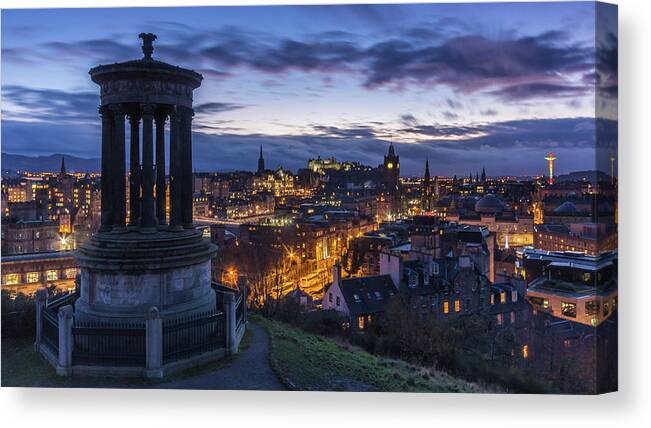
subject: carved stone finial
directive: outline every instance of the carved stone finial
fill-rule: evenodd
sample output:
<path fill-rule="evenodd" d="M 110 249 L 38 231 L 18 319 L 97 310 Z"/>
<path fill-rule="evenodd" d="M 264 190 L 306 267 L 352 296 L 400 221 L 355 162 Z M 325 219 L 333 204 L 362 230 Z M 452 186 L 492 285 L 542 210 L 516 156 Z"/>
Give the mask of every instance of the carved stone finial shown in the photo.
<path fill-rule="evenodd" d="M 152 33 L 140 33 L 139 36 L 143 41 L 142 51 L 144 55 L 144 59 L 151 59 L 154 48 L 153 47 L 153 41 L 157 39 L 156 35 Z"/>
<path fill-rule="evenodd" d="M 151 320 L 160 318 L 160 316 L 159 309 L 155 306 L 153 306 L 148 309 L 146 316 L 147 319 Z"/>

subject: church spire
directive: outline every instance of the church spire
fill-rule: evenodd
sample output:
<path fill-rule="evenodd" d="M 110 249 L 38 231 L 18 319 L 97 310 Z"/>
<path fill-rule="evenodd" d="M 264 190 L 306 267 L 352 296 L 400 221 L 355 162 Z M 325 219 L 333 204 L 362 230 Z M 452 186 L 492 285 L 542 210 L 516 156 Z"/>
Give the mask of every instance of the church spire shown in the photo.
<path fill-rule="evenodd" d="M 260 146 L 260 151 L 259 155 L 257 171 L 258 175 L 262 175 L 263 174 L 265 170 L 265 166 L 262 149 L 262 143 Z"/>
<path fill-rule="evenodd" d="M 65 163 L 65 159 L 63 155 L 62 156 L 61 160 L 60 175 L 62 175 L 63 176 L 67 174 L 66 172 Z"/>
<path fill-rule="evenodd" d="M 428 181 L 429 181 L 430 177 L 429 163 L 428 159 L 426 159 L 425 172 L 424 178 Z"/>
<path fill-rule="evenodd" d="M 394 147 L 392 141 L 390 142 L 390 146 L 388 150 L 388 156 L 395 156 L 395 152 Z"/>

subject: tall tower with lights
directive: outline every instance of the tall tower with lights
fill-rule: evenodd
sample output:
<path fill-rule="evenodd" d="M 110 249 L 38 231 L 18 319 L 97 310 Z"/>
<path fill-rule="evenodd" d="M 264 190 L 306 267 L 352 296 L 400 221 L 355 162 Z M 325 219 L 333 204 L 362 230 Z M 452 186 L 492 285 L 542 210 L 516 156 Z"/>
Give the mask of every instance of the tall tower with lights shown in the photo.
<path fill-rule="evenodd" d="M 553 153 L 554 152 L 549 152 L 545 158 L 548 162 L 549 172 L 549 177 L 548 182 L 550 185 L 554 183 L 553 168 L 553 164 L 556 159 L 557 159 Z"/>
<path fill-rule="evenodd" d="M 381 165 L 381 171 L 383 171 L 385 192 L 390 202 L 390 212 L 395 215 L 399 213 L 401 206 L 400 186 L 399 182 L 400 172 L 400 161 L 399 157 L 396 153 L 392 142 L 391 142 L 386 156 L 385 154 L 383 165 Z"/>

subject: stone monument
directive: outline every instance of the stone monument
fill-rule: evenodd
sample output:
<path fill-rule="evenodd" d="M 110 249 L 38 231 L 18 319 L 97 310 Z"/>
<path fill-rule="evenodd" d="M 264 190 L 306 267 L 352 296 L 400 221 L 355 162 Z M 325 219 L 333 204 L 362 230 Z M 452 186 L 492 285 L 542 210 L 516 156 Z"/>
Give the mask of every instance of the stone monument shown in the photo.
<path fill-rule="evenodd" d="M 152 59 L 154 34 L 141 33 L 143 58 L 114 64 L 97 66 L 89 71 L 91 79 L 101 87 L 101 104 L 99 110 L 102 123 L 101 164 L 101 229 L 76 252 L 80 270 L 80 294 L 75 304 L 75 318 L 81 321 L 120 322 L 143 321 L 151 307 L 157 307 L 162 320 L 215 310 L 215 293 L 211 288 L 211 259 L 217 250 L 193 224 L 192 205 L 193 190 L 192 145 L 193 91 L 201 85 L 202 74 Z M 169 123 L 169 164 L 165 162 L 166 153 L 165 125 Z M 166 202 L 167 188 L 166 171 L 169 171 L 169 216 Z M 127 171 L 127 149 L 129 158 Z"/>

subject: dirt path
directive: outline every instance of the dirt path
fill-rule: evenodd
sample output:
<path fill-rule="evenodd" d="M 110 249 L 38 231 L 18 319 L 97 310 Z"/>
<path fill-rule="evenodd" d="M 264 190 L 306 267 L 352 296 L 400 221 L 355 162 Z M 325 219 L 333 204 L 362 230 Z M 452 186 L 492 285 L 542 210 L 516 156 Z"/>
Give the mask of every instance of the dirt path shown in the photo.
<path fill-rule="evenodd" d="M 269 338 L 265 329 L 257 324 L 249 322 L 247 326 L 252 335 L 249 348 L 241 352 L 232 363 L 213 372 L 190 378 L 157 385 L 157 388 L 224 390 L 287 390 L 272 371 L 269 361 Z"/>

